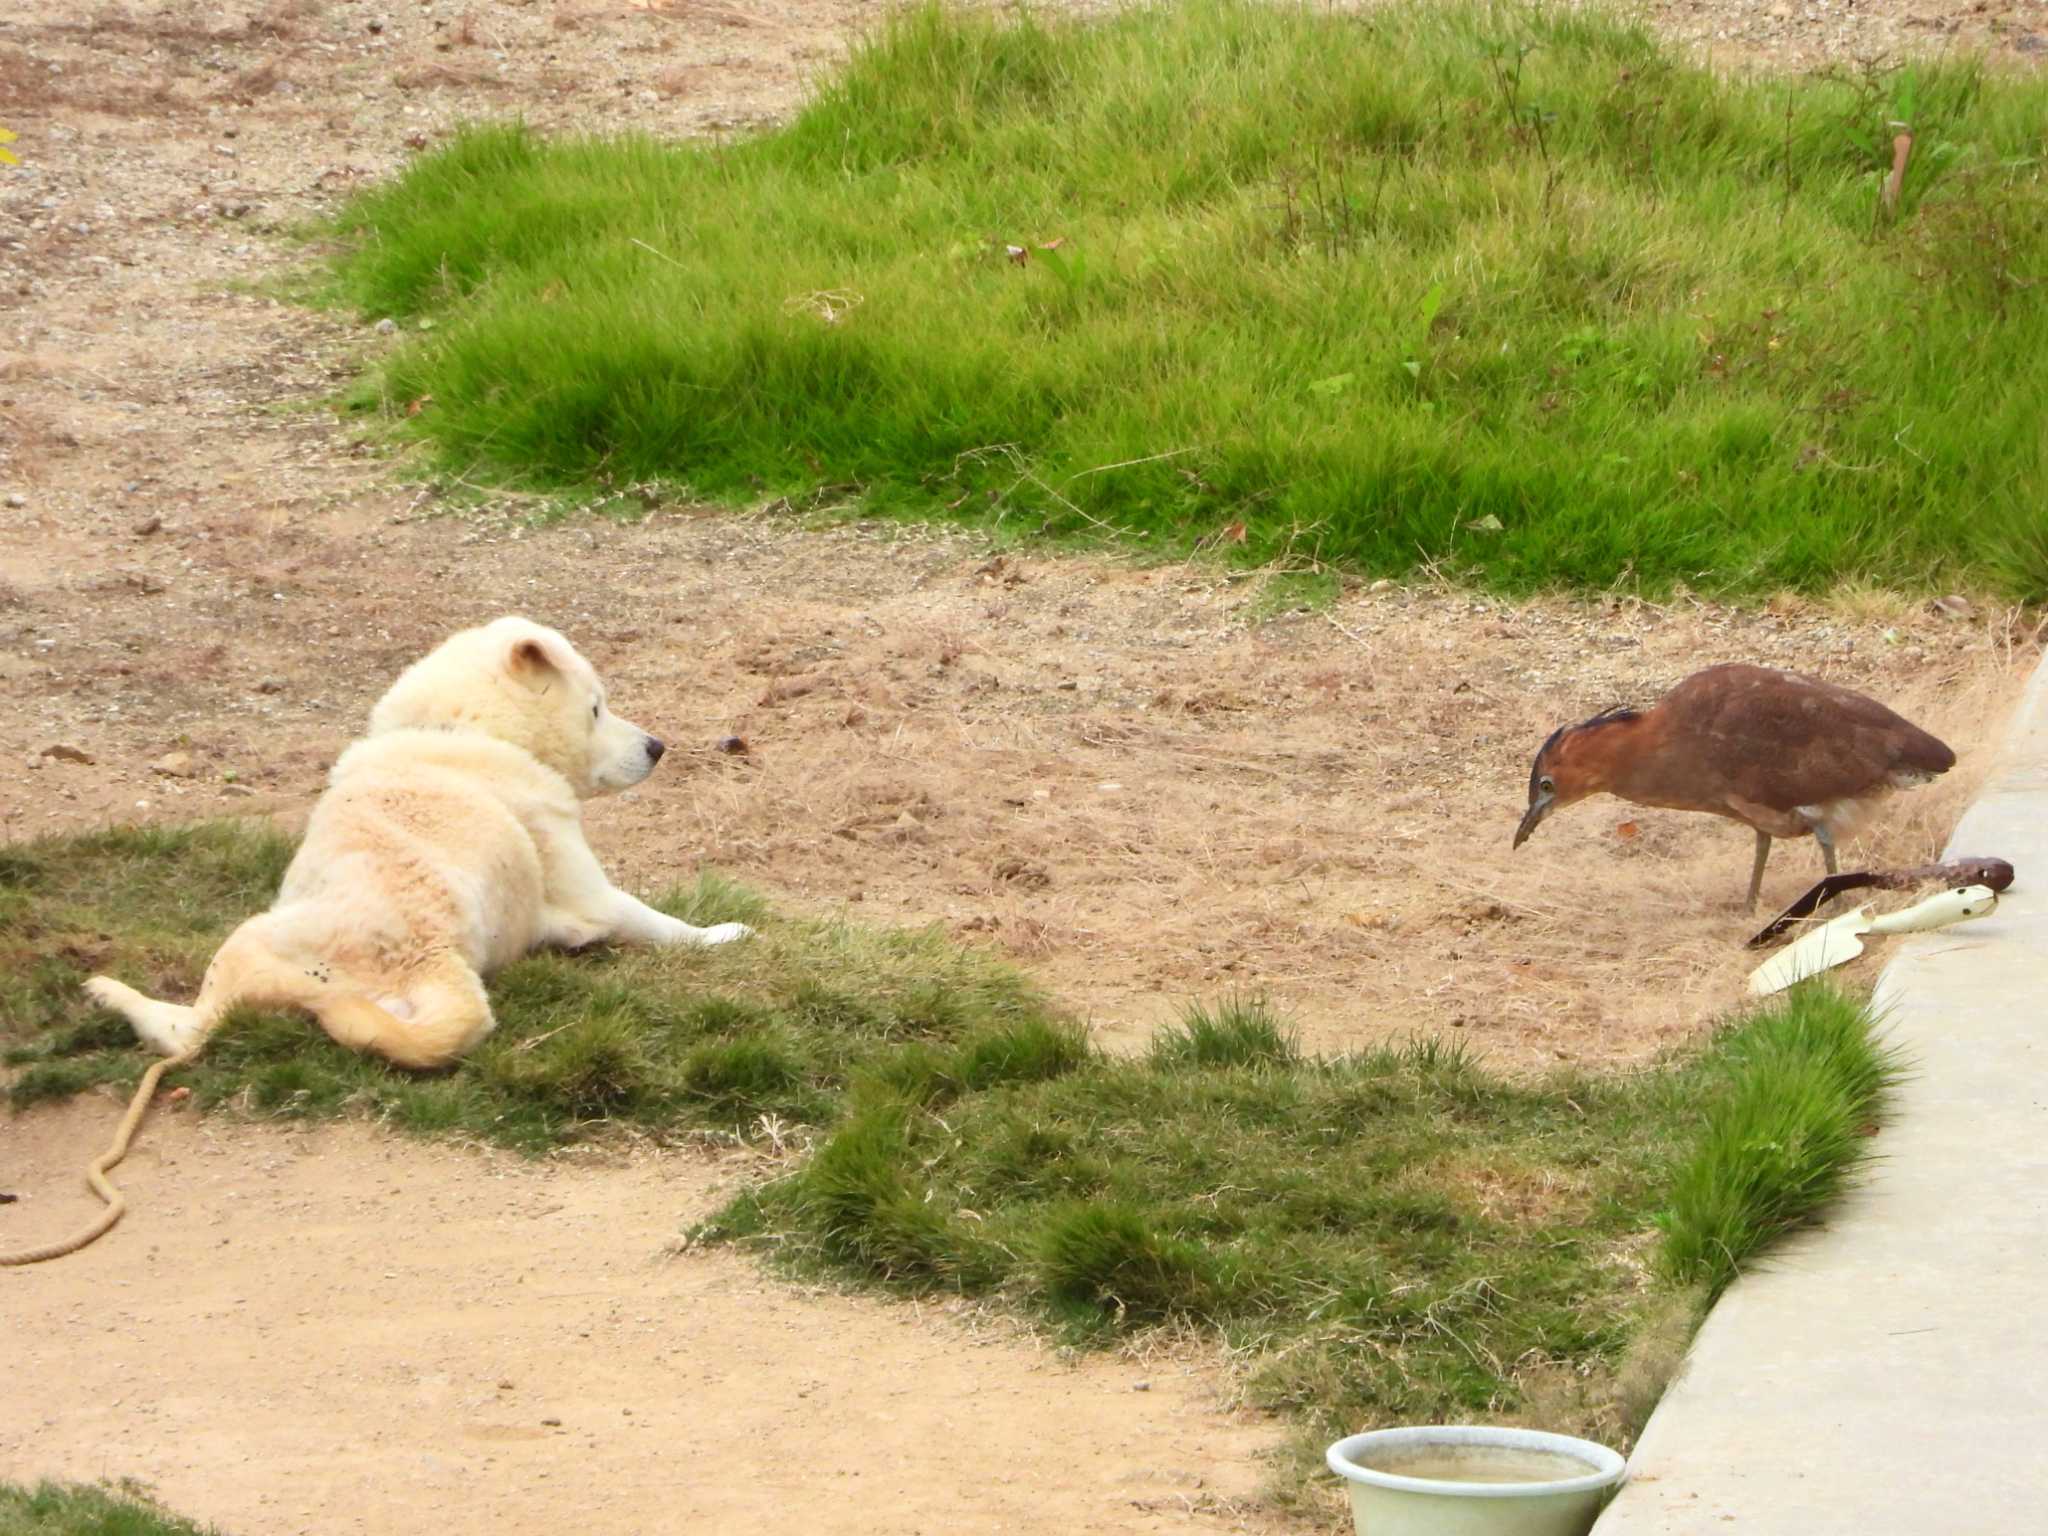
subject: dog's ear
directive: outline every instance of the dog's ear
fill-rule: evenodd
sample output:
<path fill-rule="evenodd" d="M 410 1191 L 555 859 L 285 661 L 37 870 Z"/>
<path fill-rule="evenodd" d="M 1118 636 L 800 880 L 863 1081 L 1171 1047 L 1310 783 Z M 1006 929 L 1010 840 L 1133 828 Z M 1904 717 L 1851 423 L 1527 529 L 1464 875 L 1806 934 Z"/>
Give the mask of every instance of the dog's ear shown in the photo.
<path fill-rule="evenodd" d="M 507 667 L 514 677 L 531 685 L 541 685 L 549 682 L 563 670 L 563 662 L 550 638 L 539 634 L 528 634 L 512 642 L 507 657 Z"/>

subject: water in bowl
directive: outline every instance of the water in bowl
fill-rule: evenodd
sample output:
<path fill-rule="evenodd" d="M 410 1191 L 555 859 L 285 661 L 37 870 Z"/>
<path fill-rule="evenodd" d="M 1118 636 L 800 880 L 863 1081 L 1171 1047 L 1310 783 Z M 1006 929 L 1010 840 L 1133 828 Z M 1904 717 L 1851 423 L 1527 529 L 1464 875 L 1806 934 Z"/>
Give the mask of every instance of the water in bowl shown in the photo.
<path fill-rule="evenodd" d="M 1362 1464 L 1389 1475 L 1436 1481 L 1487 1484 L 1543 1483 L 1583 1477 L 1598 1469 L 1577 1458 L 1554 1452 L 1495 1446 L 1442 1444 L 1393 1449 Z"/>

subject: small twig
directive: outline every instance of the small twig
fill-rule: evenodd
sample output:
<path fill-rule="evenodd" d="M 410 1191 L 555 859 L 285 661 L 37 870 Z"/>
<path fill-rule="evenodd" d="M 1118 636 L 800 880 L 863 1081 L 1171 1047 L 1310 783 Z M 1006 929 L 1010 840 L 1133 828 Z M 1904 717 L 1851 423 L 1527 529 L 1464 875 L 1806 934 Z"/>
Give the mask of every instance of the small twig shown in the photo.
<path fill-rule="evenodd" d="M 521 1052 L 530 1051 L 547 1040 L 569 1028 L 577 1021 L 572 1021 L 542 1034 L 518 1042 L 512 1049 Z"/>
<path fill-rule="evenodd" d="M 1063 481 L 1062 485 L 1070 485 L 1075 481 L 1091 475 L 1173 458 L 1199 451 L 1203 445 L 1198 444 L 1137 458 L 1096 466 L 1076 472 Z"/>
<path fill-rule="evenodd" d="M 630 242 L 660 259 L 667 262 L 681 270 L 687 270 L 682 263 L 637 237 L 631 237 Z"/>
<path fill-rule="evenodd" d="M 1338 632 L 1362 647 L 1370 647 L 1368 638 L 1345 625 L 1326 610 L 1322 616 Z"/>

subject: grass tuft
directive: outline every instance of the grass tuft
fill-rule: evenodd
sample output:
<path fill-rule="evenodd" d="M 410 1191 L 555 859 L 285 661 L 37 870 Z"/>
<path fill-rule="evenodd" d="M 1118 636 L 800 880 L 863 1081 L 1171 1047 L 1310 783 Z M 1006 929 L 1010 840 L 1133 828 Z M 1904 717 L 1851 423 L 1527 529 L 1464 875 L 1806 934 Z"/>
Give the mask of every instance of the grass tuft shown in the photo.
<path fill-rule="evenodd" d="M 1840 993 L 1816 986 L 1801 990 L 1796 999 L 1753 1016 L 1719 1054 L 1722 1082 L 1691 1152 L 1670 1178 L 1670 1206 L 1659 1218 L 1665 1237 L 1660 1260 L 1674 1278 L 1717 1295 L 1769 1242 L 1811 1219 L 1838 1196 L 1868 1159 L 1885 1098 L 1902 1075 L 1898 1056 L 1874 1043 L 1865 1009 Z"/>
<path fill-rule="evenodd" d="M 802 1219 L 819 1235 L 825 1254 L 857 1272 L 882 1281 L 982 1289 L 994 1274 L 983 1245 L 956 1220 L 922 1199 L 902 1166 L 906 1135 L 905 1112 L 885 1105 L 856 1116 L 815 1155 L 802 1174 L 797 1199 Z"/>
<path fill-rule="evenodd" d="M 1267 1064 L 1284 1066 L 1299 1060 L 1299 1050 L 1293 1039 L 1284 1033 L 1263 999 L 1230 998 L 1212 1009 L 1198 1001 L 1185 1009 L 1180 1025 L 1159 1031 L 1152 1044 L 1152 1059 L 1161 1066 L 1215 1067 Z"/>
<path fill-rule="evenodd" d="M 0 1530 L 11 1536 L 219 1536 L 216 1528 L 197 1524 L 162 1511 L 137 1484 L 105 1487 L 43 1481 L 32 1488 L 0 1481 Z"/>
<path fill-rule="evenodd" d="M 892 13 L 787 125 L 731 145 L 667 144 L 640 137 L 545 142 L 520 127 L 475 128 L 349 204 L 331 296 L 367 316 L 398 318 L 406 338 L 358 396 L 462 474 L 545 488 L 659 482 L 709 497 L 968 519 L 1046 536 L 1116 537 L 1299 567 L 1454 573 L 1502 590 L 1631 584 L 1755 594 L 1866 579 L 1917 590 L 1990 585 L 2022 598 L 2048 598 L 2048 555 L 2034 490 L 2048 473 L 2036 402 L 2048 394 L 2048 313 L 2028 287 L 2048 265 L 2048 79 L 1993 75 L 1968 58 L 1795 79 L 1723 76 L 1599 10 L 1408 1 L 1357 12 L 1242 0 L 1193 0 L 1086 20 L 927 4 Z M 1896 210 L 1880 202 L 1894 120 L 1911 122 L 1916 148 Z"/>
<path fill-rule="evenodd" d="M 963 1041 L 950 1062 L 950 1073 L 964 1091 L 978 1092 L 1008 1083 L 1048 1082 L 1085 1067 L 1093 1056 L 1083 1032 L 1073 1024 L 1035 1019 L 995 1030 L 981 1032 Z"/>
<path fill-rule="evenodd" d="M 1125 1206 L 1089 1203 L 1049 1212 L 1040 1231 L 1038 1282 L 1053 1305 L 1095 1317 L 1106 1315 L 1118 1323 L 1163 1321 L 1177 1317 L 1196 1317 L 1212 1311 L 1216 1288 L 1210 1256 L 1202 1246 L 1157 1233 L 1140 1212 Z"/>

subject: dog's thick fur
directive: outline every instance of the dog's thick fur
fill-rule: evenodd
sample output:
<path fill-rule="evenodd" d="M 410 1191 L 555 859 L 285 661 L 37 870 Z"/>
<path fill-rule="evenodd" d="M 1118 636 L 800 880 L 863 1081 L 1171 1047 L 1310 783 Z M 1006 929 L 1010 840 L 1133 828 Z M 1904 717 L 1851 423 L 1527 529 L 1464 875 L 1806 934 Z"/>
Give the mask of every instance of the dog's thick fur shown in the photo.
<path fill-rule="evenodd" d="M 242 924 L 214 956 L 192 1007 L 153 1000 L 108 977 L 88 981 L 90 996 L 130 1020 L 140 1038 L 164 1054 L 181 1053 L 205 1037 L 231 1008 L 245 1004 L 304 1007 L 337 1040 L 411 1068 L 442 1067 L 476 1044 L 495 1026 L 482 978 L 540 945 L 578 947 L 598 941 L 712 945 L 746 936 L 741 923 L 694 928 L 612 887 L 582 835 L 580 800 L 639 783 L 662 755 L 663 743 L 607 709 L 605 689 L 593 669 L 557 631 L 509 616 L 452 637 L 401 675 L 372 712 L 368 733 L 340 756 L 270 910 Z"/>

